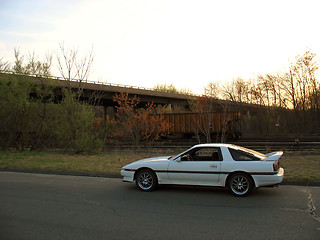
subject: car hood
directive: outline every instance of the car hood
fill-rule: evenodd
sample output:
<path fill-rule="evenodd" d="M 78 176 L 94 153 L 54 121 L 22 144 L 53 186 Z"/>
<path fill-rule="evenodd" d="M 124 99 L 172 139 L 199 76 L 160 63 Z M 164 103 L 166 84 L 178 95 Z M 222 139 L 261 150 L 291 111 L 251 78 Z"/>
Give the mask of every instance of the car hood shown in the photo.
<path fill-rule="evenodd" d="M 137 169 L 143 167 L 149 167 L 155 170 L 166 169 L 170 161 L 169 157 L 171 156 L 164 156 L 160 157 L 148 158 L 136 161 L 127 165 L 122 168 L 125 169 Z"/>

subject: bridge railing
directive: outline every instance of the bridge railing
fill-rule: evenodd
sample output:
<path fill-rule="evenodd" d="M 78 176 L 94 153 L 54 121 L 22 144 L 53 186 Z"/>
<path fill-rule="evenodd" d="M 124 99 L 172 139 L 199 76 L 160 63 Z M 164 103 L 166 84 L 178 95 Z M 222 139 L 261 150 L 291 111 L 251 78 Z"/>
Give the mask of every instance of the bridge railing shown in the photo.
<path fill-rule="evenodd" d="M 162 92 L 162 91 L 151 88 L 142 87 L 129 85 L 120 84 L 112 83 L 97 81 L 90 80 L 86 79 L 85 80 L 75 79 L 66 79 L 62 77 L 51 76 L 45 77 L 41 75 L 33 74 L 26 74 L 16 73 L 12 71 L 6 71 L 0 70 L 0 74 L 1 73 L 16 75 L 26 76 L 35 77 L 40 77 L 52 79 L 62 81 L 69 81 L 85 83 L 101 85 L 106 86 L 118 87 L 125 88 L 135 89 L 140 90 L 153 91 Z M 196 94 L 192 94 L 186 93 L 184 94 L 180 93 L 176 93 L 174 94 L 193 96 L 197 96 Z"/>

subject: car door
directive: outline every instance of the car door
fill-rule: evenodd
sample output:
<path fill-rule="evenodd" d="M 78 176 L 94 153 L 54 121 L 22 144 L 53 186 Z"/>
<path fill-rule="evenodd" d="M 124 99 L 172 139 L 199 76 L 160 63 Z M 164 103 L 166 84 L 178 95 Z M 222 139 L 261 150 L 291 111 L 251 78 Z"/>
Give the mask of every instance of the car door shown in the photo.
<path fill-rule="evenodd" d="M 168 167 L 168 176 L 172 184 L 202 185 L 214 185 L 218 184 L 222 158 L 220 147 L 201 147 L 192 149 L 176 158 L 171 161 Z"/>

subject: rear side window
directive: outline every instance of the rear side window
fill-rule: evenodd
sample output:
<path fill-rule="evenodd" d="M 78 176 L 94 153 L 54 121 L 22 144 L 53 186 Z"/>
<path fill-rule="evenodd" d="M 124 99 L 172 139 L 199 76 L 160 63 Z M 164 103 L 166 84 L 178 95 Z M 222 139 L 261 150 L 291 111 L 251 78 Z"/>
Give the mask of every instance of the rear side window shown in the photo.
<path fill-rule="evenodd" d="M 228 148 L 230 153 L 232 157 L 235 161 L 260 161 L 260 158 L 259 158 L 252 154 L 248 152 L 247 152 L 237 149 Z"/>

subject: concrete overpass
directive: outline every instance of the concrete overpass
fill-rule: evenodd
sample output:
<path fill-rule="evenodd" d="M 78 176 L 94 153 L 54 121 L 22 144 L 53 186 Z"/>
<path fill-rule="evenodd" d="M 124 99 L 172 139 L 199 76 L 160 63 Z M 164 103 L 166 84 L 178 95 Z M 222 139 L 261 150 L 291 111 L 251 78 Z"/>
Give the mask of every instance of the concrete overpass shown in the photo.
<path fill-rule="evenodd" d="M 13 75 L 14 75 L 20 78 L 26 77 L 31 79 L 34 83 L 38 84 L 47 83 L 53 87 L 66 87 L 74 89 L 80 89 L 82 93 L 81 98 L 89 101 L 95 98 L 95 103 L 107 107 L 116 105 L 113 101 L 113 96 L 118 93 L 122 92 L 127 93 L 131 96 L 135 95 L 140 98 L 140 103 L 143 104 L 150 102 L 154 102 L 156 104 L 166 105 L 167 104 L 178 105 L 187 108 L 189 104 L 188 101 L 197 99 L 196 96 L 173 93 L 163 92 L 145 88 L 116 84 L 100 82 L 90 81 L 70 81 L 59 78 L 46 78 L 34 76 L 30 76 L 7 73 L 0 73 L 0 80 L 4 79 Z"/>
<path fill-rule="evenodd" d="M 8 72 L 4 73 L 0 73 L 0 81 L 3 79 L 14 76 L 20 78 L 28 78 L 36 84 L 40 85 L 44 83 L 54 88 L 66 87 L 81 91 L 81 99 L 93 103 L 97 105 L 104 106 L 105 112 L 108 112 L 108 108 L 112 108 L 116 105 L 113 99 L 114 95 L 121 92 L 129 93 L 129 96 L 137 96 L 140 100 L 140 104 L 143 105 L 149 102 L 152 102 L 158 105 L 176 105 L 180 106 L 186 110 L 189 110 L 189 101 L 197 100 L 198 96 L 165 92 L 144 88 L 125 85 L 116 84 L 93 81 L 81 81 L 77 80 L 71 81 L 53 77 L 49 78 L 38 77 L 36 76 L 13 74 Z M 262 107 L 254 104 L 249 104 L 234 102 L 226 100 L 214 99 L 214 105 L 216 110 L 218 111 L 226 107 L 228 108 L 228 111 L 241 111 L 243 112 L 255 110 Z"/>

